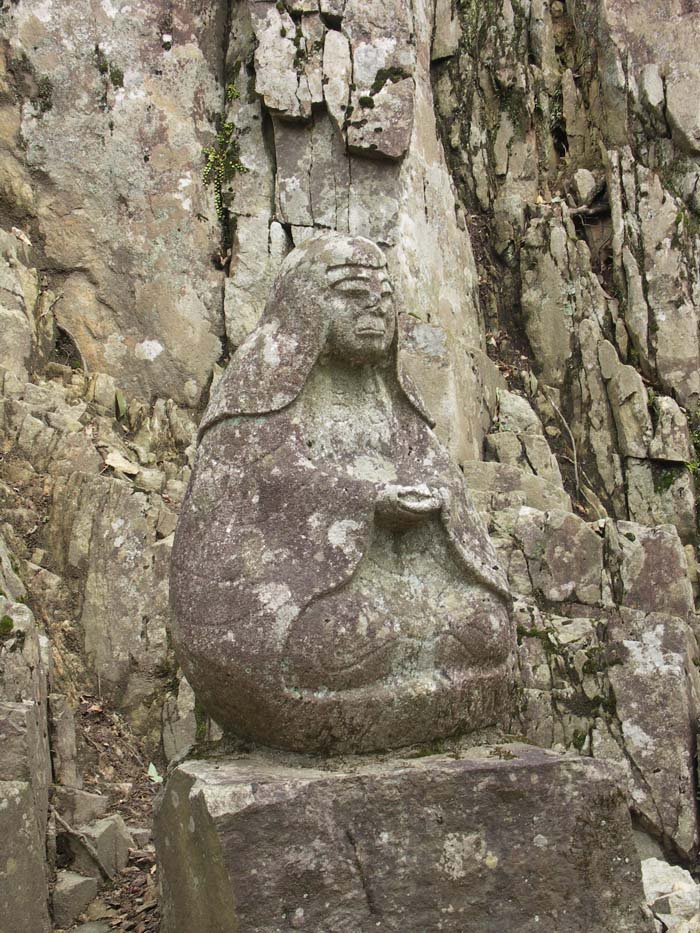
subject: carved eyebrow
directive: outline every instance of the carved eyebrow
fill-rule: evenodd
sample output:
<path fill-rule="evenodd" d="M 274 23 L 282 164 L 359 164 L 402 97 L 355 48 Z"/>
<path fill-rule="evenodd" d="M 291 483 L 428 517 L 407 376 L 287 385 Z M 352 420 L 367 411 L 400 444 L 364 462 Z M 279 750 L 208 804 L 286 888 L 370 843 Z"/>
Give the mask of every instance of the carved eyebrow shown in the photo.
<path fill-rule="evenodd" d="M 355 262 L 351 261 L 335 264 L 329 264 L 327 267 L 327 273 L 356 269 L 360 270 L 365 269 L 384 269 L 386 266 L 386 261 L 383 257 L 375 262 L 371 261 L 359 261 Z"/>
<path fill-rule="evenodd" d="M 332 287 L 348 282 L 360 282 L 365 283 L 369 281 L 371 277 L 371 273 L 379 271 L 371 267 L 347 266 L 341 266 L 327 269 L 327 276 Z M 387 288 L 389 291 L 393 291 L 391 284 L 385 273 L 380 279 L 380 283 L 383 290 Z"/>

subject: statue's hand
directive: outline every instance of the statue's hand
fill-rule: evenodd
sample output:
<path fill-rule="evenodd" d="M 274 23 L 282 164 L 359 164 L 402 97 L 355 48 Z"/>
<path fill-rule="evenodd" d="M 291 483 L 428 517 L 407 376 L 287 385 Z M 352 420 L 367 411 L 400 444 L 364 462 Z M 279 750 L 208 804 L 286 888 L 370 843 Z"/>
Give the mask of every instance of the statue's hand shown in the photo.
<path fill-rule="evenodd" d="M 415 486 L 405 486 L 394 484 L 387 484 L 380 490 L 376 505 L 377 513 L 386 520 L 401 525 L 410 525 L 442 509 L 442 498 L 439 490 L 429 488 L 425 483 Z"/>

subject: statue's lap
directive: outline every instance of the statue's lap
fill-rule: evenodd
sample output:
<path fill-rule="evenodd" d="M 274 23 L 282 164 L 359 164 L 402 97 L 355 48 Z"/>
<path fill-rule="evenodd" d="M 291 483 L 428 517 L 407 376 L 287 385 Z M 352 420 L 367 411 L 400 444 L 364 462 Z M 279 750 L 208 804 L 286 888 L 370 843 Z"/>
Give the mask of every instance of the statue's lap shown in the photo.
<path fill-rule="evenodd" d="M 510 621 L 504 602 L 475 580 L 469 580 L 455 562 L 439 519 L 435 517 L 401 533 L 375 525 L 370 546 L 352 579 L 341 590 L 316 598 L 293 625 L 287 643 L 285 662 L 288 686 L 341 691 L 390 681 L 407 681 L 433 672 L 446 673 L 493 667 L 506 659 L 510 649 Z"/>

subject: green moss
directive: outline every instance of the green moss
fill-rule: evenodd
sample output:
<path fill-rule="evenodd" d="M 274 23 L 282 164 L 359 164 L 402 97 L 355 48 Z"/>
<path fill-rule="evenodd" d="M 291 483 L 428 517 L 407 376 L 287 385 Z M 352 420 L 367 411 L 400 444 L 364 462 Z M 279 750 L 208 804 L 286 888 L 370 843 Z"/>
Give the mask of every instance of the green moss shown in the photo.
<path fill-rule="evenodd" d="M 654 466 L 652 475 L 654 490 L 657 495 L 667 492 L 674 484 L 681 474 L 682 467 L 668 466 Z"/>
<path fill-rule="evenodd" d="M 672 245 L 678 247 L 682 245 L 682 241 L 684 237 L 694 238 L 700 235 L 700 219 L 690 212 L 685 205 L 682 205 L 677 213 L 675 221 L 677 229 L 672 240 Z"/>
<path fill-rule="evenodd" d="M 572 745 L 580 752 L 583 748 L 585 744 L 588 737 L 587 733 L 580 730 L 574 730 L 572 741 Z"/>
<path fill-rule="evenodd" d="M 594 646 L 587 651 L 588 656 L 582 667 L 582 674 L 589 675 L 603 673 L 609 669 L 622 663 L 621 659 L 615 657 L 611 657 L 608 648 L 604 646 Z"/>
<path fill-rule="evenodd" d="M 569 696 L 557 696 L 556 701 L 557 707 L 560 707 L 570 714 L 580 718 L 589 720 L 596 717 L 602 704 L 602 699 L 599 695 L 591 699 L 582 694 L 577 694 Z"/>
<path fill-rule="evenodd" d="M 557 652 L 557 644 L 553 639 L 549 630 L 537 628 L 536 626 L 529 628 L 518 624 L 516 631 L 518 643 L 521 644 L 524 638 L 536 638 L 542 642 L 543 646 L 547 652 L 553 653 Z"/>
<path fill-rule="evenodd" d="M 123 420 L 126 416 L 128 408 L 126 398 L 124 394 L 121 390 L 116 390 L 115 395 L 115 416 L 118 421 Z"/>
<path fill-rule="evenodd" d="M 109 78 L 112 84 L 115 88 L 124 86 L 124 74 L 122 69 L 110 63 L 109 70 Z"/>
<path fill-rule="evenodd" d="M 13 619 L 9 616 L 5 614 L 0 621 L 0 637 L 6 637 L 13 631 L 14 627 L 14 623 Z"/>
<path fill-rule="evenodd" d="M 94 57 L 95 65 L 99 73 L 115 88 L 124 86 L 124 73 L 122 69 L 109 60 L 104 51 L 100 47 L 97 43 L 94 50 Z"/>
<path fill-rule="evenodd" d="M 413 747 L 406 754 L 406 758 L 412 759 L 429 757 L 437 755 L 454 753 L 452 748 L 450 748 L 449 743 L 444 740 L 437 740 L 432 743 Z"/>
<path fill-rule="evenodd" d="M 51 81 L 46 75 L 38 79 L 37 91 L 36 95 L 32 98 L 32 102 L 42 114 L 51 110 L 53 106 L 53 85 Z"/>
<path fill-rule="evenodd" d="M 107 57 L 103 50 L 100 47 L 98 43 L 95 46 L 94 54 L 95 64 L 99 73 L 103 75 L 107 75 L 109 71 L 109 62 Z"/>
<path fill-rule="evenodd" d="M 459 0 L 462 26 L 462 41 L 466 48 L 472 48 L 475 44 L 479 45 L 484 42 L 488 31 L 489 25 L 495 22 L 497 17 L 495 0 Z"/>
<path fill-rule="evenodd" d="M 395 83 L 408 76 L 402 68 L 395 66 L 389 68 L 379 69 L 377 73 L 371 89 L 371 94 L 375 95 L 389 82 Z"/>
<path fill-rule="evenodd" d="M 600 708 L 610 716 L 614 716 L 616 713 L 616 700 L 614 695 L 612 694 L 606 697 L 598 697 L 599 704 Z"/>
<path fill-rule="evenodd" d="M 359 104 L 363 107 L 370 108 L 374 108 L 375 104 L 373 97 L 369 96 L 360 96 L 359 100 Z"/>
<path fill-rule="evenodd" d="M 231 102 L 240 98 L 240 93 L 233 82 L 227 83 L 225 94 L 226 101 L 230 103 Z"/>

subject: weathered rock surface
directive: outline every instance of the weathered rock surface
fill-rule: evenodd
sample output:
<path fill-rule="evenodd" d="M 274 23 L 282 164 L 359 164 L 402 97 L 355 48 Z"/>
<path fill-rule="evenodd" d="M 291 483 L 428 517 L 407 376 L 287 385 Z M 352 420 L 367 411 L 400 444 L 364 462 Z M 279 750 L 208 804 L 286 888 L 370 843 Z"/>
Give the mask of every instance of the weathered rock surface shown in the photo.
<path fill-rule="evenodd" d="M 84 647 L 92 669 L 99 675 L 103 690 L 124 709 L 135 709 L 149 701 L 155 689 L 155 672 L 164 662 L 167 650 L 165 623 L 167 608 L 167 570 L 170 558 L 171 536 L 159 540 L 157 530 L 162 510 L 161 496 L 134 490 L 128 482 L 76 473 L 56 485 L 54 519 L 64 533 L 56 550 L 58 558 L 66 561 L 66 570 L 86 574 L 80 618 L 85 640 Z"/>
<path fill-rule="evenodd" d="M 530 747 L 516 745 L 476 749 L 461 761 L 442 758 L 385 761 L 347 772 L 291 767 L 260 757 L 187 762 L 174 771 L 160 801 L 156 822 L 156 841 L 163 883 L 163 930 L 172 933 L 200 927 L 223 930 L 276 931 L 286 926 L 314 931 L 374 931 L 378 924 L 419 930 L 487 931 L 555 929 L 564 933 L 594 929 L 618 933 L 653 929 L 642 913 L 639 871 L 626 807 L 611 766 L 588 759 L 564 758 Z"/>
<path fill-rule="evenodd" d="M 462 465 L 462 470 L 469 489 L 480 511 L 486 514 L 524 506 L 543 511 L 555 509 L 562 511 L 570 510 L 571 504 L 570 497 L 561 486 L 554 485 L 541 477 L 514 465 L 497 462 L 465 461 Z"/>
<path fill-rule="evenodd" d="M 593 614 L 587 607 L 568 607 L 572 617 L 541 613 L 534 607 L 520 602 L 516 607 L 520 653 L 519 661 L 524 690 L 518 722 L 528 739 L 550 747 L 578 749 L 599 758 L 619 759 L 627 773 L 631 807 L 645 827 L 670 850 L 692 859 L 696 850 L 698 833 L 692 760 L 695 753 L 695 721 L 698 705 L 697 644 L 690 628 L 680 619 L 665 615 L 626 610 Z"/>
<path fill-rule="evenodd" d="M 70 835 L 67 839 L 71 855 L 71 868 L 77 873 L 97 879 L 102 879 L 102 870 L 110 877 L 114 876 L 128 864 L 129 847 L 133 847 L 133 841 L 122 817 L 118 813 L 79 827 L 79 832 L 87 838 L 97 854 L 100 864 L 97 863 L 80 838 Z"/>
<path fill-rule="evenodd" d="M 66 787 L 57 784 L 52 790 L 52 803 L 68 823 L 73 826 L 84 825 L 92 822 L 104 816 L 109 808 L 110 802 L 108 797 L 73 787 Z"/>
<path fill-rule="evenodd" d="M 676 933 L 691 933 L 700 926 L 700 889 L 689 872 L 678 866 L 673 866 L 657 858 L 650 858 L 642 860 L 642 874 L 645 898 L 656 919 L 660 921 L 669 932 Z"/>
<path fill-rule="evenodd" d="M 221 306 L 222 275 L 209 260 L 218 226 L 213 204 L 202 179 L 202 150 L 214 136 L 213 116 L 222 108 L 220 34 L 226 18 L 221 3 L 200 12 L 188 4 L 175 14 L 167 3 L 111 3 L 93 8 L 89 2 L 60 3 L 32 1 L 4 11 L 5 95 L 18 102 L 19 120 L 12 133 L 23 140 L 25 169 L 32 173 L 33 196 L 22 212 L 35 231 L 44 264 L 60 284 L 60 300 L 53 309 L 58 323 L 74 338 L 89 368 L 114 375 L 127 391 L 142 398 L 161 394 L 192 405 L 198 401 L 221 350 L 222 323 Z"/>
<path fill-rule="evenodd" d="M 35 619 L 28 607 L 2 595 L 0 601 L 0 832 L 4 841 L 3 854 L 0 858 L 0 929 L 20 933 L 43 933 L 50 929 L 48 906 L 48 875 L 46 841 L 48 814 L 48 795 L 51 778 L 47 716 L 47 658 Z M 0 584 L 3 594 L 14 594 L 17 599 L 24 598 L 24 588 L 12 569 L 13 559 L 0 536 L 0 549 L 3 559 L 0 569 Z"/>
<path fill-rule="evenodd" d="M 0 867 L 0 929 L 5 933 L 49 933 L 51 926 L 48 909 L 48 878 L 47 873 L 45 827 L 37 817 L 36 803 L 31 782 L 21 781 L 0 781 L 0 830 L 4 841 Z"/>
<path fill-rule="evenodd" d="M 609 625 L 608 638 L 616 662 L 607 671 L 614 698 L 614 722 L 618 723 L 620 744 L 629 765 L 631 797 L 637 812 L 683 855 L 692 857 L 698 846 L 697 808 L 695 799 L 693 758 L 696 745 L 696 722 L 700 700 L 700 677 L 694 663 L 697 659 L 697 644 L 682 620 L 659 613 L 641 613 L 623 609 Z"/>
<path fill-rule="evenodd" d="M 0 237 L 0 358 L 3 366 L 21 380 L 27 380 L 36 342 L 36 323 L 35 314 L 39 300 L 39 281 L 37 273 L 30 265 L 28 247 L 11 234 L 2 230 Z"/>
<path fill-rule="evenodd" d="M 184 676 L 179 676 L 177 694 L 167 699 L 163 709 L 163 722 L 162 731 L 163 751 L 167 760 L 180 759 L 186 755 L 197 742 L 216 741 L 221 738 L 222 732 L 216 723 L 212 721 L 197 702 L 194 692 Z"/>
<path fill-rule="evenodd" d="M 54 923 L 61 928 L 69 928 L 77 917 L 97 894 L 98 886 L 96 879 L 88 877 L 69 871 L 61 871 L 57 873 L 52 898 L 52 912 Z"/>

